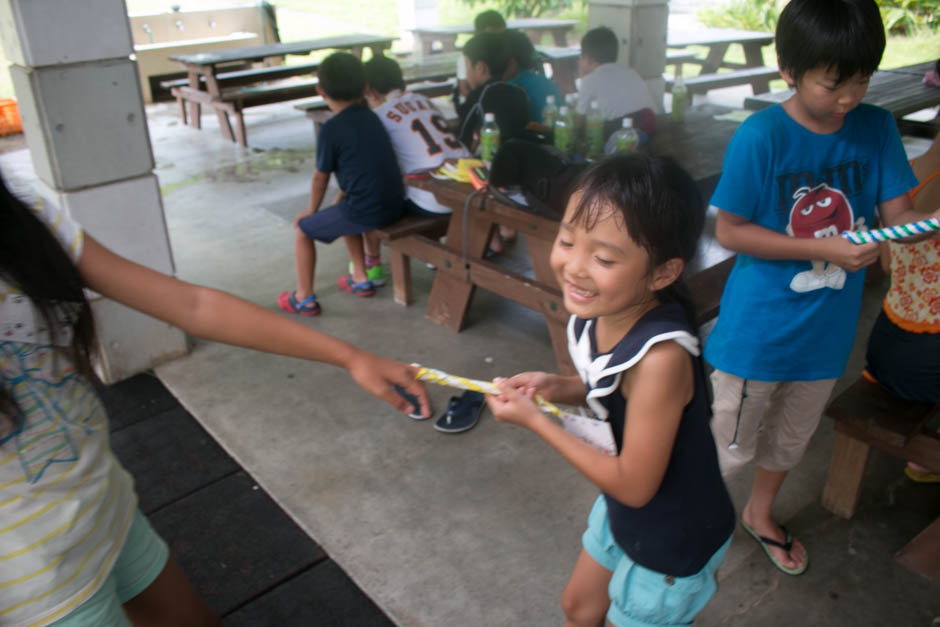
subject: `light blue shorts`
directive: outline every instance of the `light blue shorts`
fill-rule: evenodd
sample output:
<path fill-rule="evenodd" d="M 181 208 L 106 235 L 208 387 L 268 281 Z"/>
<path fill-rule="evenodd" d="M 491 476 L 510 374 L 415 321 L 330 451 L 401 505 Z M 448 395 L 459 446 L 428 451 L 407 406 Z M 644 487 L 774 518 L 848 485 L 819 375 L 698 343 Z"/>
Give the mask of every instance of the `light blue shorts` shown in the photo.
<path fill-rule="evenodd" d="M 611 603 L 606 620 L 618 627 L 634 627 L 686 625 L 691 623 L 696 615 L 708 602 L 717 590 L 715 572 L 723 560 L 731 541 L 730 537 L 713 555 L 700 572 L 687 577 L 667 576 L 639 565 L 626 555 L 615 542 L 610 528 L 605 496 L 600 495 L 592 508 L 588 521 L 588 527 L 582 537 L 583 547 L 597 563 L 613 573 L 607 589 Z"/>
<path fill-rule="evenodd" d="M 111 572 L 97 592 L 89 599 L 61 620 L 51 623 L 56 627 L 132 627 L 123 609 L 122 605 L 144 591 L 162 572 L 169 558 L 169 549 L 163 539 L 154 531 L 149 522 L 139 510 L 135 509 L 134 517 L 126 540 Z"/>

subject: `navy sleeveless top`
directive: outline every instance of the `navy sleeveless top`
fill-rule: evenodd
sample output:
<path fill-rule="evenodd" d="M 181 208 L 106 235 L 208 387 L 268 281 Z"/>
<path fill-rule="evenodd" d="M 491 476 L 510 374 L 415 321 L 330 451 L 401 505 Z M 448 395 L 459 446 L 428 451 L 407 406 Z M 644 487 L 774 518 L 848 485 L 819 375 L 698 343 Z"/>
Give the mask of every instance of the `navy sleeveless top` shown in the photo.
<path fill-rule="evenodd" d="M 568 326 L 569 351 L 587 390 L 587 403 L 599 417 L 610 422 L 618 450 L 622 450 L 626 404 L 620 388 L 623 372 L 639 362 L 654 344 L 664 341 L 675 341 L 685 348 L 694 360 L 694 396 L 683 412 L 667 469 L 658 491 L 648 504 L 640 508 L 628 507 L 605 493 L 611 530 L 617 545 L 634 561 L 654 571 L 680 577 L 693 575 L 702 569 L 710 558 L 731 535 L 735 524 L 735 512 L 719 470 L 715 443 L 710 430 L 705 383 L 697 337 L 693 332 L 681 307 L 673 303 L 661 305 L 646 313 L 609 353 L 597 354 L 594 321 L 571 316 Z"/>

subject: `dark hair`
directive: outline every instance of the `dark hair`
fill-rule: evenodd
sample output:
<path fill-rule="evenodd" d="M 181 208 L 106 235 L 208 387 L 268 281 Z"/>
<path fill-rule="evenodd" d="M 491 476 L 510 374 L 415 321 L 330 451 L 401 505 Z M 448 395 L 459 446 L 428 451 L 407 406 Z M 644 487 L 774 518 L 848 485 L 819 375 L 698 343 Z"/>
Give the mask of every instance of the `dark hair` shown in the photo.
<path fill-rule="evenodd" d="M 517 30 L 507 30 L 505 33 L 509 50 L 510 58 L 515 60 L 519 70 L 531 69 L 534 64 L 534 59 L 535 49 L 530 39 L 524 32 Z"/>
<path fill-rule="evenodd" d="M 365 77 L 362 63 L 359 58 L 349 53 L 343 52 L 336 52 L 324 59 L 318 69 L 317 74 L 320 88 L 329 98 L 339 101 L 355 101 L 361 99 L 365 83 Z"/>
<path fill-rule="evenodd" d="M 775 40 L 780 68 L 789 71 L 797 83 L 807 71 L 821 67 L 837 71 L 837 84 L 857 74 L 867 77 L 874 73 L 880 63 L 886 43 L 884 28 L 878 7 L 874 0 L 791 0 L 780 14 L 776 30 Z"/>
<path fill-rule="evenodd" d="M 487 31 L 501 31 L 506 29 L 506 22 L 500 13 L 495 10 L 487 10 L 476 15 L 474 21 L 474 29 L 475 33 L 479 33 Z"/>
<path fill-rule="evenodd" d="M 619 211 L 629 236 L 648 253 L 650 260 L 650 271 L 672 258 L 681 258 L 687 266 L 696 253 L 705 218 L 705 205 L 692 177 L 671 157 L 655 156 L 635 152 L 609 156 L 593 164 L 582 173 L 575 185 L 574 189 L 582 194 L 571 220 L 590 230 L 608 210 Z M 695 318 L 694 306 L 682 277 L 657 293 L 660 302 L 676 302 L 682 306 L 693 325 Z"/>
<path fill-rule="evenodd" d="M 94 329 L 91 310 L 83 290 L 83 282 L 76 267 L 63 247 L 42 221 L 17 197 L 9 190 L 4 180 L 0 176 L 0 279 L 15 287 L 37 307 L 51 331 L 60 325 L 59 319 L 65 317 L 72 322 L 73 336 L 69 350 L 72 363 L 78 372 L 94 384 L 98 381 L 91 364 L 94 342 Z M 0 411 L 12 416 L 16 413 L 16 405 L 11 392 L 0 384 Z"/>
<path fill-rule="evenodd" d="M 602 26 L 590 30 L 586 32 L 581 41 L 581 54 L 588 56 L 599 64 L 616 62 L 619 52 L 619 42 L 617 36 L 610 28 Z"/>
<path fill-rule="evenodd" d="M 405 84 L 399 64 L 393 59 L 388 58 L 383 55 L 379 55 L 372 58 L 363 65 L 365 84 L 379 93 L 384 95 L 395 89 L 405 89 Z"/>
<path fill-rule="evenodd" d="M 509 61 L 509 52 L 508 39 L 505 32 L 496 33 L 492 32 L 485 32 L 474 35 L 464 46 L 463 53 L 469 60 L 472 66 L 482 60 L 488 68 L 493 78 L 501 81 Z"/>

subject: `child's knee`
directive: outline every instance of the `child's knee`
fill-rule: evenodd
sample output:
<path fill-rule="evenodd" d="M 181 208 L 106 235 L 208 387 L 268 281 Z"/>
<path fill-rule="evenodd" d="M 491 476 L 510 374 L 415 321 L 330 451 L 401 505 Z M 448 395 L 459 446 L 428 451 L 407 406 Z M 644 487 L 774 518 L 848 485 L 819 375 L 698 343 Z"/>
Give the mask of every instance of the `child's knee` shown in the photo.
<path fill-rule="evenodd" d="M 600 604 L 594 599 L 583 596 L 571 586 L 567 586 L 563 591 L 561 597 L 561 604 L 562 610 L 569 624 L 580 625 L 603 625 L 606 614 L 608 604 Z"/>

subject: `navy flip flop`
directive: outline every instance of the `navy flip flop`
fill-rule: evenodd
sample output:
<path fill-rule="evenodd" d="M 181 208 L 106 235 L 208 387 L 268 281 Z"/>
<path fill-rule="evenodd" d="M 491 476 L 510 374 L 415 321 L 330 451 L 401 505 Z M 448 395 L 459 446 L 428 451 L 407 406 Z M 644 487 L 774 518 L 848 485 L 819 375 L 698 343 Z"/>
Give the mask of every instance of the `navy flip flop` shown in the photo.
<path fill-rule="evenodd" d="M 415 420 L 424 420 L 430 418 L 430 416 L 423 416 L 420 412 L 420 405 L 419 400 L 416 396 L 411 394 L 406 391 L 399 385 L 393 385 L 395 391 L 407 401 L 411 404 L 415 411 L 406 415 Z"/>
<path fill-rule="evenodd" d="M 458 433 L 466 431 L 476 425 L 484 405 L 484 395 L 479 392 L 467 390 L 460 397 L 451 397 L 446 411 L 434 424 L 436 430 L 446 433 Z"/>

